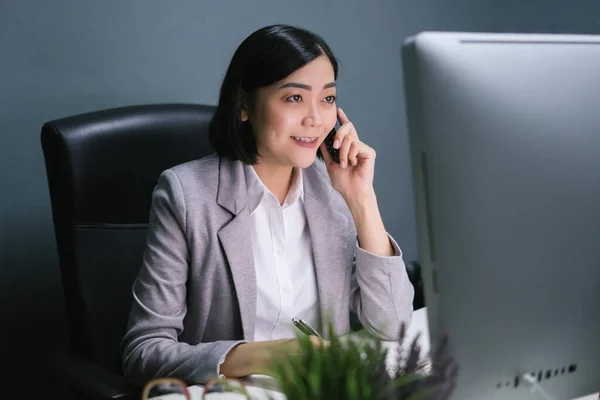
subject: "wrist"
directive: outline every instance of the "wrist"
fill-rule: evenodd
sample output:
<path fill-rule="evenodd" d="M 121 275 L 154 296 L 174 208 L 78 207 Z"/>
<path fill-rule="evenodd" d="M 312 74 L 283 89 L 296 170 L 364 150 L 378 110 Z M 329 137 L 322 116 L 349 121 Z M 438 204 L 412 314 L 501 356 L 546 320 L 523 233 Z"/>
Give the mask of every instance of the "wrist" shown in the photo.
<path fill-rule="evenodd" d="M 344 197 L 350 211 L 356 224 L 357 224 L 368 218 L 368 215 L 378 210 L 376 193 L 371 189 L 361 192 L 356 192 Z"/>
<path fill-rule="evenodd" d="M 263 370 L 265 365 L 267 365 L 267 357 L 264 348 L 263 342 L 250 342 L 239 344 L 230 350 L 220 368 L 220 373 L 228 377 L 237 378 L 257 373 Z"/>
<path fill-rule="evenodd" d="M 354 196 L 346 200 L 356 227 L 358 243 L 360 248 L 368 252 L 377 256 L 391 256 L 395 253 L 387 235 L 379 210 L 375 193 L 372 191 L 360 196 Z"/>
<path fill-rule="evenodd" d="M 274 358 L 284 356 L 294 349 L 295 339 L 279 339 L 266 341 L 243 343 L 233 348 L 227 355 L 224 362 L 221 366 L 220 372 L 228 377 L 233 377 L 237 378 L 254 374 L 267 374 L 271 367 Z"/>

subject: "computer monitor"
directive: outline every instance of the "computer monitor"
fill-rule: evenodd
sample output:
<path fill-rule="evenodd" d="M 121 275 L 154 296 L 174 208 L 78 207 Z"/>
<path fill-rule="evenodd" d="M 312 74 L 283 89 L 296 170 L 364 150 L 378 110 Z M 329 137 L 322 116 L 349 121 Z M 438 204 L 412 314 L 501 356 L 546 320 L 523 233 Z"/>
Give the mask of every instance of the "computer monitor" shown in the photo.
<path fill-rule="evenodd" d="M 524 373 L 531 373 L 554 399 L 568 399 L 600 391 L 600 36 L 424 32 L 408 39 L 403 46 L 406 104 L 417 215 L 420 255 L 432 346 L 446 332 L 460 374 L 453 400 L 500 400 L 541 399 L 540 394 L 531 394 L 521 378 Z"/>

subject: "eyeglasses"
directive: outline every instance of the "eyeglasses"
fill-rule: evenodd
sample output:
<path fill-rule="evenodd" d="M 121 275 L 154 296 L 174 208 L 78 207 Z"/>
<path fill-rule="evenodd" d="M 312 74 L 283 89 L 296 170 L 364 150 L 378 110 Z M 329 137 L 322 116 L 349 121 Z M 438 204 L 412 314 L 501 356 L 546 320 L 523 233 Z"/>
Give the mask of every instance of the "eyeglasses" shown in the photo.
<path fill-rule="evenodd" d="M 241 399 L 251 400 L 251 398 L 245 387 L 241 381 L 235 379 L 223 378 L 218 378 L 207 382 L 204 386 L 204 392 L 201 400 L 209 399 L 211 394 L 216 393 L 228 393 L 237 394 L 236 399 L 239 395 L 240 400 Z"/>
<path fill-rule="evenodd" d="M 187 385 L 182 380 L 175 378 L 160 378 L 149 381 L 144 387 L 141 400 L 193 400 Z M 222 378 L 218 378 L 209 381 L 203 385 L 203 392 L 201 400 L 210 400 L 218 397 L 218 394 L 227 393 L 231 394 L 230 399 L 251 400 L 250 396 L 242 382 L 236 379 Z"/>
<path fill-rule="evenodd" d="M 181 380 L 174 378 L 161 378 L 149 381 L 144 387 L 142 394 L 142 400 L 154 399 L 158 400 L 167 399 L 179 399 L 192 400 L 191 395 L 186 384 Z"/>

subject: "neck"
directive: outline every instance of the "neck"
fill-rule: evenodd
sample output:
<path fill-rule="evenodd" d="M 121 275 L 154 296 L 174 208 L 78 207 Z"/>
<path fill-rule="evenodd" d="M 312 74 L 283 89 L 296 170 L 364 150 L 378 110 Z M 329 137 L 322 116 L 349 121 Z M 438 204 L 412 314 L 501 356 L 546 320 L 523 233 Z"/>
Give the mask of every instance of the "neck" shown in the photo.
<path fill-rule="evenodd" d="M 292 182 L 293 172 L 293 167 L 281 166 L 276 166 L 258 163 L 253 166 L 258 176 L 269 191 L 277 197 L 280 205 L 282 205 L 289 191 Z"/>

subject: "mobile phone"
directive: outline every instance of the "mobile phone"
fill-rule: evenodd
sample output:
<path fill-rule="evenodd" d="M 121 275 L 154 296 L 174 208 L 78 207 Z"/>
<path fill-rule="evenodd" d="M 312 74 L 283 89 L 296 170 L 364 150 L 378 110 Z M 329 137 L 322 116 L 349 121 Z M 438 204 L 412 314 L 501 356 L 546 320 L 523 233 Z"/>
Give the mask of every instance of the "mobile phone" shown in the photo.
<path fill-rule="evenodd" d="M 316 330 L 306 322 L 301 319 L 297 318 L 293 318 L 292 321 L 294 324 L 300 331 L 309 336 L 313 336 L 320 337 L 320 336 Z"/>
<path fill-rule="evenodd" d="M 340 121 L 338 117 L 335 125 L 328 135 L 325 139 L 324 142 L 329 153 L 334 162 L 338 164 L 340 163 L 339 154 L 339 149 L 334 149 L 333 144 L 337 130 L 339 129 L 341 125 Z"/>

